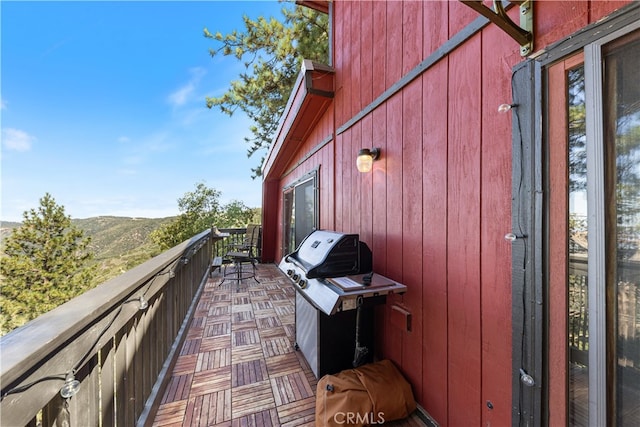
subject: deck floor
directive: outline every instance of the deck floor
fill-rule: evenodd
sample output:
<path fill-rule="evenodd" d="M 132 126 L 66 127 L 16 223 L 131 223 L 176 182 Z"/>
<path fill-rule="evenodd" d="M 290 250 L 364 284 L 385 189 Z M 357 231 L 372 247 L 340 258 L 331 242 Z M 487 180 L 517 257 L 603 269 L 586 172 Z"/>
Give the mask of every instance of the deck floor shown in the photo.
<path fill-rule="evenodd" d="M 221 277 L 217 272 L 206 283 L 167 388 L 155 416 L 154 426 L 315 426 L 315 394 L 317 381 L 302 354 L 294 349 L 295 335 L 295 288 L 274 264 L 260 264 L 257 270 L 258 284 L 252 279 L 246 279 L 239 284 L 227 281 L 220 285 Z M 419 426 L 424 425 L 415 413 L 408 419 L 386 424 L 396 426 Z"/>

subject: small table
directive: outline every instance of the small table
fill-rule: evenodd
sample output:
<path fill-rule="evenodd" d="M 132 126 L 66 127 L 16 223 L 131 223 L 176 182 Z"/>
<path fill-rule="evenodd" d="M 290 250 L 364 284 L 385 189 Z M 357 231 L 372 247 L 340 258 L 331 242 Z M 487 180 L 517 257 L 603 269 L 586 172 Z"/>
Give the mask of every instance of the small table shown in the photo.
<path fill-rule="evenodd" d="M 226 280 L 236 281 L 238 284 L 243 280 L 253 278 L 258 283 L 260 283 L 256 277 L 256 272 L 255 259 L 252 258 L 248 252 L 239 252 L 229 251 L 225 256 L 234 266 L 234 271 L 227 273 L 227 265 L 224 266 L 223 279 L 220 283 L 221 286 Z M 244 263 L 251 263 L 252 267 L 252 271 L 247 271 L 242 268 Z"/>

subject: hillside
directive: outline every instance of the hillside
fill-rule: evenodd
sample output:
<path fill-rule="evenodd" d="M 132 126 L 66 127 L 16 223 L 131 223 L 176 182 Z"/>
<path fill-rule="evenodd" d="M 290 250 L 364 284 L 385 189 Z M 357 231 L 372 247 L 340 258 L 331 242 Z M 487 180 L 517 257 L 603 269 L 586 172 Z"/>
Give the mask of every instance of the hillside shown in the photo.
<path fill-rule="evenodd" d="M 72 219 L 72 223 L 84 232 L 86 236 L 91 238 L 90 248 L 95 254 L 94 262 L 97 266 L 97 275 L 95 285 L 99 284 L 124 272 L 160 253 L 159 248 L 149 238 L 150 233 L 164 223 L 170 222 L 174 217 L 160 218 L 139 218 L 104 216 L 81 219 Z M 17 223 L 3 222 L 0 231 L 0 236 L 3 240 L 11 233 L 11 229 L 21 225 Z"/>
<path fill-rule="evenodd" d="M 99 284 L 111 278 L 115 277 L 160 253 L 159 248 L 149 238 L 150 233 L 164 223 L 171 221 L 174 218 L 163 218 L 157 219 L 102 216 L 91 218 L 72 220 L 72 223 L 85 232 L 85 235 L 91 238 L 90 248 L 95 254 L 94 261 L 97 265 L 97 274 L 95 284 Z"/>
<path fill-rule="evenodd" d="M 75 219 L 71 222 L 84 232 L 86 236 L 90 237 L 92 241 L 90 247 L 96 254 L 96 259 L 105 259 L 120 256 L 133 250 L 136 250 L 150 242 L 148 238 L 150 233 L 164 223 L 170 222 L 173 218 L 161 218 L 157 219 L 104 216 L 81 219 Z"/>
<path fill-rule="evenodd" d="M 7 237 L 11 234 L 12 229 L 20 226 L 22 224 L 18 222 L 2 222 L 0 225 L 0 242 L 1 242 Z"/>

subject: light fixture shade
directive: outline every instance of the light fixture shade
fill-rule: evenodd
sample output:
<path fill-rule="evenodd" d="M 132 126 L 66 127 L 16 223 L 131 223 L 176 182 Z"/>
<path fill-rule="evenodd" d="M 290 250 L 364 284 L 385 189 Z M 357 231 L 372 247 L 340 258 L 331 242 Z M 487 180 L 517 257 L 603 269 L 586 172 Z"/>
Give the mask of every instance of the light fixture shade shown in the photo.
<path fill-rule="evenodd" d="M 359 150 L 358 157 L 357 155 L 356 165 L 359 172 L 366 173 L 371 171 L 373 165 L 373 161 L 378 158 L 379 154 L 379 149 L 375 148 L 371 150 L 364 148 Z"/>
<path fill-rule="evenodd" d="M 362 149 L 358 154 L 356 162 L 357 168 L 359 172 L 366 173 L 371 171 L 373 163 L 373 158 L 370 153 L 368 149 Z"/>

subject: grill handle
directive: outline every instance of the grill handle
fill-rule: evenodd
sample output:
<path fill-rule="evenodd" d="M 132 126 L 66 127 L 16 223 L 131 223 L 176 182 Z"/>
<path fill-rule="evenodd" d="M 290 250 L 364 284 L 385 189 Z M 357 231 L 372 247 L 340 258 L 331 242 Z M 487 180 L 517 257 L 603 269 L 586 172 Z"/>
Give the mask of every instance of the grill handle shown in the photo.
<path fill-rule="evenodd" d="M 307 266 L 304 265 L 302 261 L 299 260 L 295 257 L 290 254 L 285 256 L 285 262 L 289 262 L 300 268 L 304 270 L 306 274 L 308 270 Z"/>

